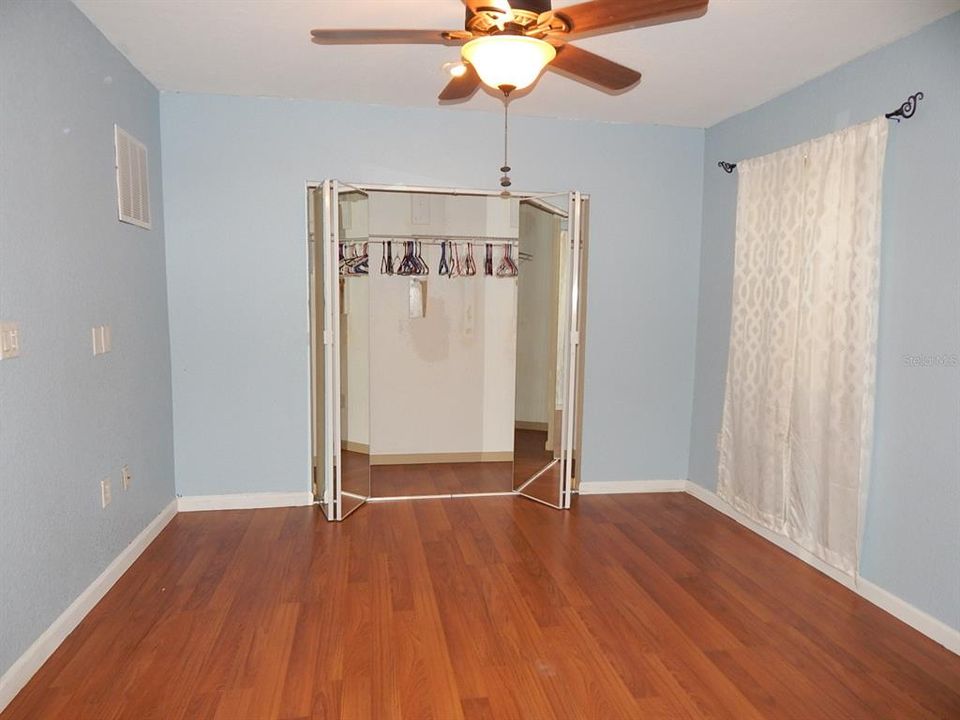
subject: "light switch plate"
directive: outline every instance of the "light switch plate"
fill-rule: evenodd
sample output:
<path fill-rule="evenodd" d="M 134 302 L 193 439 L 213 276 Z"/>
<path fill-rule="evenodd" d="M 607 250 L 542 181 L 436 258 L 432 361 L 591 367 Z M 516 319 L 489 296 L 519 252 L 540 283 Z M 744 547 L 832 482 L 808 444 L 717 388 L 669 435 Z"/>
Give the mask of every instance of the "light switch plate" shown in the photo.
<path fill-rule="evenodd" d="M 19 357 L 20 353 L 20 341 L 19 324 L 14 322 L 4 322 L 0 324 L 0 359 L 9 359 Z"/>
<path fill-rule="evenodd" d="M 124 490 L 128 490 L 132 482 L 132 474 L 130 470 L 128 465 L 123 465 L 121 469 L 121 475 L 122 485 Z"/>
<path fill-rule="evenodd" d="M 91 330 L 92 335 L 93 351 L 94 356 L 99 355 L 112 351 L 112 334 L 110 325 L 94 326 Z"/>

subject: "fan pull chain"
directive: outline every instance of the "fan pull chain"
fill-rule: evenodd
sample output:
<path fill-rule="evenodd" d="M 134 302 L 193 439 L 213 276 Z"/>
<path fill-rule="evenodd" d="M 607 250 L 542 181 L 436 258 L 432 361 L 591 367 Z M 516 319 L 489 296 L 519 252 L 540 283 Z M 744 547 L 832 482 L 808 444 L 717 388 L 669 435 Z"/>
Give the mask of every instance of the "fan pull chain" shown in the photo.
<path fill-rule="evenodd" d="M 504 161 L 503 165 L 500 169 L 503 174 L 500 179 L 500 184 L 504 189 L 502 195 L 506 196 L 510 193 L 506 189 L 513 185 L 509 175 L 511 169 L 508 163 L 508 114 L 509 100 L 505 95 L 504 100 Z"/>

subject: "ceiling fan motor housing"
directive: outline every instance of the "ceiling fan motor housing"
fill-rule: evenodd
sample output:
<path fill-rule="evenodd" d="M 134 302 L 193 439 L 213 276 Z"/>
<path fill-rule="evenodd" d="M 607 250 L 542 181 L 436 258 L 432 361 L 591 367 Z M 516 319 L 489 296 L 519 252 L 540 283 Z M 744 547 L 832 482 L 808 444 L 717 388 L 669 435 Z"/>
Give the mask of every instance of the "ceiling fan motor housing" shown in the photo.
<path fill-rule="evenodd" d="M 552 10 L 551 4 L 552 6 L 551 0 L 510 0 L 510 5 L 513 10 L 525 10 L 538 13 L 538 14 Z"/>
<path fill-rule="evenodd" d="M 551 11 L 551 0 L 510 0 L 510 7 L 516 18 L 521 21 L 516 30 L 521 31 L 525 25 L 534 25 L 540 14 Z M 493 1 L 487 7 L 481 3 L 474 13 L 468 6 L 466 10 L 466 17 L 465 28 L 470 30 L 484 32 L 490 30 L 489 25 L 497 17 L 501 15 L 503 11 Z"/>

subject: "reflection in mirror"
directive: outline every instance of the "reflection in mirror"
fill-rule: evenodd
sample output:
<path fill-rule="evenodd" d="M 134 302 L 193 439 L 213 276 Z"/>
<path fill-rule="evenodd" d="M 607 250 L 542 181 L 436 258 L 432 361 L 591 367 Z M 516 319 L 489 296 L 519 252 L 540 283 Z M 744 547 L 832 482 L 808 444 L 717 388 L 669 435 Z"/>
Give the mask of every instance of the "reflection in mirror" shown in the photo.
<path fill-rule="evenodd" d="M 518 295 L 514 461 L 514 489 L 551 505 L 560 506 L 561 470 L 560 458 L 563 421 L 563 397 L 566 337 L 563 331 L 568 321 L 563 302 L 568 251 L 566 244 L 567 197 L 564 193 L 552 203 L 545 199 L 521 201 L 519 221 L 519 249 L 520 267 Z"/>
<path fill-rule="evenodd" d="M 367 218 L 368 199 L 365 193 L 341 191 L 338 200 L 339 247 L 338 252 L 339 263 L 340 411 L 340 447 L 341 517 L 345 517 L 370 496 L 369 347 L 370 290 L 369 283 L 369 254 Z"/>

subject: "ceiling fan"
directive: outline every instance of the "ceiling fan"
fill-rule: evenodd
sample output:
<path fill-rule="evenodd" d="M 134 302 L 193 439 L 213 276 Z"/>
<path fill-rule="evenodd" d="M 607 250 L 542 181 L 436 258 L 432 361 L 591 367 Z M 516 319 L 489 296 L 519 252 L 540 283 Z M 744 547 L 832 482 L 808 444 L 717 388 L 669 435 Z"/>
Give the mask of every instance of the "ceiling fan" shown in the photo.
<path fill-rule="evenodd" d="M 611 93 L 621 92 L 635 85 L 642 78 L 639 72 L 568 43 L 581 38 L 698 17 L 706 12 L 709 0 L 591 0 L 552 10 L 551 0 L 462 0 L 467 7 L 464 30 L 406 30 L 316 29 L 311 32 L 313 42 L 319 44 L 438 44 L 461 47 L 462 63 L 454 65 L 453 78 L 438 96 L 441 101 L 459 101 L 470 98 L 482 83 L 507 95 L 533 85 L 545 67 Z"/>

